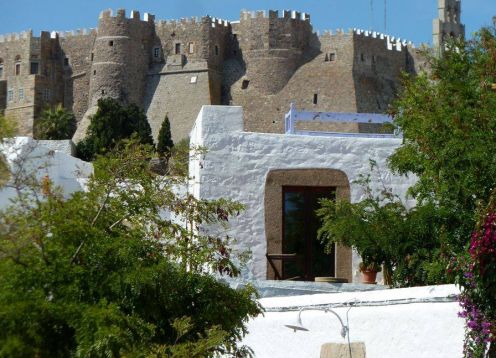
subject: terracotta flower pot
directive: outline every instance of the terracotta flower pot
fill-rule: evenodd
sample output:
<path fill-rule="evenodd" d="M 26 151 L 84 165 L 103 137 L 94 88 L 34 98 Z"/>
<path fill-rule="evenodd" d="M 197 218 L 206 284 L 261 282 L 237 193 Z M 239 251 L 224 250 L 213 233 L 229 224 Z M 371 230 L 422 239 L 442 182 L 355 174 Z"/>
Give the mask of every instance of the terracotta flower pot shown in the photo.
<path fill-rule="evenodd" d="M 362 273 L 362 283 L 367 284 L 376 284 L 377 271 L 369 270 L 364 270 L 366 271 L 361 271 Z"/>

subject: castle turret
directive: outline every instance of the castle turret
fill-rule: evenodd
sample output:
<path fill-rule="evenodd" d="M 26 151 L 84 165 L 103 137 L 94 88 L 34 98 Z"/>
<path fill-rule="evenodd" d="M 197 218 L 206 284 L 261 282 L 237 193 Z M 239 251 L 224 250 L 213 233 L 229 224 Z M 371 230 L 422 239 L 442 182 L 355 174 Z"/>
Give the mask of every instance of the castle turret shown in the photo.
<path fill-rule="evenodd" d="M 152 51 L 155 35 L 155 27 L 153 15 L 146 14 L 143 22 L 138 11 L 132 11 L 130 18 L 126 18 L 125 10 L 118 9 L 116 16 L 112 16 L 112 11 L 108 10 L 101 13 L 98 26 L 97 35 L 91 56 L 92 60 L 90 83 L 90 107 L 96 105 L 98 99 L 104 97 L 114 98 L 125 104 L 130 103 L 142 105 L 145 87 L 146 76 L 152 57 Z"/>
<path fill-rule="evenodd" d="M 465 36 L 465 27 L 461 22 L 461 0 L 438 0 L 438 9 L 439 11 L 438 18 L 433 21 L 433 47 L 439 51 L 443 49 L 446 44 L 447 39 L 450 37 L 457 38 Z"/>
<path fill-rule="evenodd" d="M 305 50 L 309 47 L 312 28 L 309 15 L 293 11 L 284 11 L 281 17 L 277 11 L 271 11 L 267 14 L 263 11 L 252 12 L 242 11 L 240 21 L 234 30 L 246 65 L 246 81 L 250 81 L 250 86 L 254 86 L 263 94 L 274 94 L 281 90 L 287 83 L 298 67 L 303 63 Z"/>

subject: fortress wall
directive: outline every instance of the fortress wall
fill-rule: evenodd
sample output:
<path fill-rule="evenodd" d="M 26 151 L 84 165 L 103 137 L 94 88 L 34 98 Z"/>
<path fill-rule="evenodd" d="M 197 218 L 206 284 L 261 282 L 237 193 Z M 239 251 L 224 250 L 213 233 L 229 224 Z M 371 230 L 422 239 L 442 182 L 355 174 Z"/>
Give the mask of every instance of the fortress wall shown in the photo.
<path fill-rule="evenodd" d="M 64 100 L 64 107 L 72 110 L 78 122 L 83 118 L 84 114 L 88 108 L 89 102 L 89 88 L 91 64 L 91 56 L 97 32 L 93 30 L 86 35 L 61 37 L 60 41 L 62 49 L 63 57 L 68 59 L 69 66 L 64 66 L 65 83 Z"/>
<path fill-rule="evenodd" d="M 194 123 L 196 117 L 202 106 L 211 103 L 209 84 L 210 80 L 209 72 L 205 70 L 203 71 L 149 75 L 147 82 L 147 93 L 145 99 L 145 108 L 149 122 L 151 126 L 154 139 L 157 140 L 159 130 L 166 115 L 168 115 L 171 125 L 171 130 L 173 138 L 175 142 L 188 137 Z M 193 77 L 196 77 L 196 83 L 191 83 Z"/>
<path fill-rule="evenodd" d="M 32 31 L 16 34 L 1 35 L 0 39 L 0 58 L 3 63 L 3 80 L 6 81 L 5 88 L 7 92 L 12 91 L 12 100 L 6 99 L 5 104 L 3 108 L 5 115 L 13 117 L 18 123 L 18 133 L 21 135 L 31 135 L 33 130 L 33 118 L 34 114 L 32 109 L 34 98 L 34 76 L 29 76 L 29 67 L 31 51 Z M 17 62 L 20 63 L 20 75 L 15 75 L 15 66 Z M 19 89 L 24 90 L 25 95 L 24 99 L 19 99 Z M 20 58 L 18 62 L 16 58 Z M 33 87 L 33 92 L 30 91 Z"/>
<path fill-rule="evenodd" d="M 204 18 L 198 18 L 175 20 L 157 22 L 155 29 L 158 38 L 162 48 L 163 56 L 165 59 L 170 56 L 176 54 L 176 44 L 180 44 L 180 54 L 184 55 L 189 62 L 205 61 L 208 57 L 208 38 L 204 35 L 211 18 Z M 190 43 L 192 47 L 190 49 Z"/>
<path fill-rule="evenodd" d="M 245 119 L 245 130 L 252 131 L 280 133 L 284 132 L 284 115 L 287 111 L 290 103 L 294 102 L 298 109 L 321 111 L 347 111 L 352 112 L 356 111 L 356 105 L 355 86 L 352 73 L 353 69 L 354 44 L 352 34 L 340 32 L 334 35 L 328 33 L 318 39 L 320 50 L 316 56 L 297 69 L 283 89 L 276 94 L 267 96 L 261 95 L 257 88 L 250 85 L 247 89 L 242 89 L 242 78 L 231 86 L 232 104 L 243 106 Z M 357 125 L 349 125 L 338 124 L 328 130 L 358 131 Z M 333 61 L 325 61 L 331 53 L 335 56 Z M 314 95 L 317 95 L 317 103 L 314 105 Z M 309 123 L 304 129 L 312 129 Z M 311 124 L 315 126 L 319 124 Z"/>
<path fill-rule="evenodd" d="M 353 77 L 355 82 L 357 109 L 358 112 L 371 112 L 378 113 L 385 112 L 399 90 L 401 86 L 400 78 L 401 72 L 409 70 L 409 56 L 407 48 L 399 39 L 395 39 L 391 37 L 369 32 L 359 33 L 355 31 L 353 37 L 355 51 L 353 65 Z"/>

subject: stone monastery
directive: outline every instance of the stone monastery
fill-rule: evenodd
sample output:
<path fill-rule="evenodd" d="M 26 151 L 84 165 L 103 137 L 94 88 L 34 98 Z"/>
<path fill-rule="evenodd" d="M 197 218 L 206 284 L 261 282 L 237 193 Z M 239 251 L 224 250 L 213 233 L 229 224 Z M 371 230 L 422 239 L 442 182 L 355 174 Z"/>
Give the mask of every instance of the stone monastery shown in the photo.
<path fill-rule="evenodd" d="M 0 36 L 0 111 L 17 118 L 21 134 L 32 135 L 35 122 L 43 109 L 60 103 L 75 114 L 78 124 L 75 140 L 80 140 L 84 135 L 99 98 L 112 97 L 124 103 L 136 103 L 145 110 L 155 137 L 166 114 L 170 118 L 174 140 L 187 137 L 202 105 L 236 105 L 244 107 L 244 129 L 256 132 L 281 133 L 284 129 L 284 113 L 292 101 L 300 109 L 318 111 L 384 113 L 397 91 L 400 71 L 415 73 L 423 64 L 417 49 L 407 42 L 381 33 L 361 30 L 313 32 L 309 14 L 293 11 L 241 12 L 239 21 L 226 21 L 207 16 L 176 21 L 156 21 L 154 15 L 133 11 L 128 15 L 121 9 L 114 13 L 110 10 L 101 12 L 96 29 L 67 32 L 42 32 L 38 38 L 31 31 Z M 464 36 L 464 27 L 460 22 L 460 0 L 438 0 L 439 18 L 434 21 L 434 46 L 441 49 L 446 36 Z M 366 125 L 350 124 L 334 130 L 366 132 L 374 129 Z"/>

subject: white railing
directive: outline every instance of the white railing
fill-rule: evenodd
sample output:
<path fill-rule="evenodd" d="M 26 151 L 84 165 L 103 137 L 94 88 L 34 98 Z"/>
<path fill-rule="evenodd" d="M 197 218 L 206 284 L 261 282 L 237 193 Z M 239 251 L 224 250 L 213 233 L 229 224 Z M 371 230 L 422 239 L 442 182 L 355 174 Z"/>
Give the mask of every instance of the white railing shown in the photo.
<path fill-rule="evenodd" d="M 295 135 L 324 136 L 353 137 L 389 138 L 394 138 L 401 137 L 401 133 L 397 132 L 391 134 L 381 133 L 360 133 L 338 132 L 313 131 L 296 129 L 296 122 L 316 122 L 339 123 L 377 124 L 392 124 L 392 117 L 384 114 L 368 113 L 351 113 L 329 112 L 321 112 L 297 111 L 294 103 L 291 103 L 290 110 L 285 116 L 285 133 Z"/>

